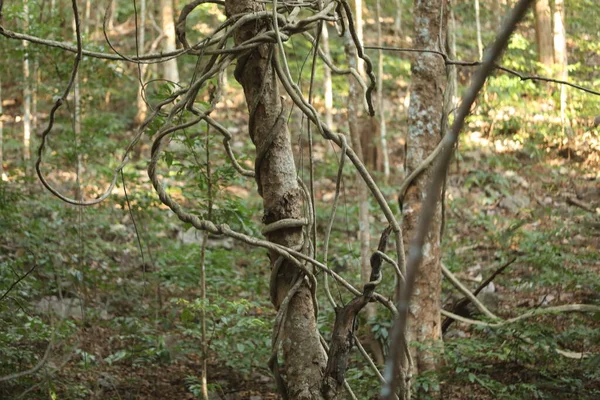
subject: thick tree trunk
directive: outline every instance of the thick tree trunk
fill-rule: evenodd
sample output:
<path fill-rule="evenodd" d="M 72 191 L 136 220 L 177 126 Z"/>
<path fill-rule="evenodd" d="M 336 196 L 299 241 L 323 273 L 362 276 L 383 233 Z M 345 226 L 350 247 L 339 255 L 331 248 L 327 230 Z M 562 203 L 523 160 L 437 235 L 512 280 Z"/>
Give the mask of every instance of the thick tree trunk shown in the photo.
<path fill-rule="evenodd" d="M 434 150 L 441 138 L 444 95 L 446 84 L 446 72 L 443 60 L 434 54 L 428 53 L 418 53 L 412 63 L 411 95 L 408 116 L 408 129 L 406 163 L 406 177 L 419 166 L 426 157 Z M 441 289 L 440 244 L 441 206 L 434 210 L 434 219 L 424 247 L 424 259 L 415 283 L 415 288 L 409 311 L 409 337 L 411 341 L 435 347 L 440 345 L 440 299 Z M 438 50 L 444 47 L 444 43 L 438 43 L 438 36 L 441 31 L 441 40 L 445 41 L 447 14 L 447 8 L 441 3 L 445 0 L 416 0 L 414 9 L 415 21 L 415 48 L 421 49 Z M 431 166 L 416 179 L 407 191 L 403 203 L 403 224 L 407 241 L 412 238 L 423 198 L 432 170 Z M 416 348 L 414 355 L 415 373 L 422 373 L 435 370 L 439 361 L 434 348 Z M 439 14 L 444 9 L 444 16 Z"/>
<path fill-rule="evenodd" d="M 551 18 L 551 11 L 549 3 L 549 0 L 537 0 L 535 4 L 534 15 L 535 13 L 535 22 L 536 40 L 538 49 L 539 62 L 547 66 L 552 66 L 554 61 L 553 48 L 552 23 Z"/>
<path fill-rule="evenodd" d="M 264 44 L 245 57 L 238 60 L 235 76 L 243 87 L 250 116 L 249 130 L 252 141 L 257 146 L 256 177 L 259 192 L 263 198 L 264 210 L 263 223 L 268 224 L 284 219 L 301 219 L 303 196 L 297 182 L 297 177 L 287 124 L 276 77 L 271 61 L 276 46 Z M 322 399 L 321 382 L 327 358 L 320 341 L 315 315 L 315 310 L 308 285 L 305 281 L 291 300 L 283 328 L 283 374 L 289 400 L 305 400 Z M 272 281 L 271 289 L 273 305 L 278 309 L 289 291 L 301 276 L 297 268 L 284 261 Z M 293 248 L 301 247 L 303 240 L 301 227 L 273 231 L 266 236 L 270 241 Z M 226 2 L 227 16 L 264 10 L 264 5 L 254 0 L 232 0 Z M 265 27 L 265 22 L 252 21 L 235 32 L 234 41 L 238 44 L 254 36 Z M 279 256 L 275 253 L 270 253 L 271 267 L 275 268 Z"/>
<path fill-rule="evenodd" d="M 173 5 L 172 0 L 160 0 L 160 6 L 162 30 L 165 36 L 163 50 L 166 52 L 170 52 L 176 50 L 176 37 L 174 20 Z M 163 63 L 162 62 L 163 70 L 163 78 L 169 81 L 177 83 L 179 82 L 179 73 L 176 59 L 172 59 Z"/>

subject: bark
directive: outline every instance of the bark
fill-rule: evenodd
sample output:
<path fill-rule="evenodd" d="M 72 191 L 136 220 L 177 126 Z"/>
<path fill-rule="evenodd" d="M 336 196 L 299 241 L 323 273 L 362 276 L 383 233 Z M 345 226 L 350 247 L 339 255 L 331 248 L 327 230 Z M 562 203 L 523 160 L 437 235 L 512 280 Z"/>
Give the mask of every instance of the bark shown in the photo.
<path fill-rule="evenodd" d="M 276 77 L 270 59 L 274 51 L 274 45 L 263 44 L 247 56 L 239 60 L 234 75 L 243 87 L 250 116 L 249 130 L 252 141 L 257 146 L 256 175 L 258 189 L 263 199 L 264 210 L 263 223 L 269 224 L 282 219 L 302 219 L 302 194 L 298 185 L 290 139 Z M 304 282 L 289 304 L 288 312 L 283 327 L 283 373 L 289 399 L 322 399 L 321 382 L 327 358 L 320 342 L 310 288 Z M 279 308 L 286 295 L 299 276 L 297 268 L 284 261 L 272 281 L 272 301 L 275 307 Z M 293 248 L 302 246 L 302 228 L 288 228 L 267 234 L 267 240 Z M 226 1 L 227 16 L 264 10 L 263 4 L 253 0 Z M 237 44 L 254 36 L 265 27 L 265 22 L 250 22 L 235 32 L 234 39 Z M 272 269 L 279 257 L 271 252 L 270 256 Z"/>
<path fill-rule="evenodd" d="M 549 0 L 537 0 L 535 4 L 534 15 L 535 13 L 535 23 L 536 39 L 538 50 L 539 62 L 547 66 L 552 66 L 554 61 L 553 48 L 552 23 L 551 20 L 551 11 L 549 3 Z"/>
<path fill-rule="evenodd" d="M 428 53 L 417 53 L 412 63 L 411 95 L 408 116 L 408 130 L 406 160 L 406 177 L 419 166 L 422 162 L 435 148 L 441 138 L 444 95 L 446 84 L 446 72 L 443 60 L 438 56 Z M 438 363 L 434 347 L 440 345 L 440 297 L 441 287 L 440 244 L 441 208 L 439 204 L 434 211 L 433 222 L 424 247 L 424 258 L 415 283 L 415 288 L 409 311 L 409 340 L 430 346 L 414 350 L 415 374 L 435 370 Z M 416 0 L 414 9 L 415 21 L 415 47 L 419 49 L 439 50 L 443 43 L 438 43 L 438 36 L 441 32 L 441 41 L 445 41 L 447 13 L 440 17 L 440 10 L 447 10 L 442 0 Z M 412 238 L 421 206 L 432 171 L 431 167 L 423 172 L 408 189 L 402 205 L 405 238 Z"/>
<path fill-rule="evenodd" d="M 173 7 L 172 0 L 160 0 L 161 21 L 163 33 L 165 35 L 163 51 L 170 52 L 176 50 L 176 38 L 174 18 Z M 163 63 L 162 62 L 163 70 L 163 78 L 169 81 L 177 83 L 179 82 L 179 73 L 176 59 L 172 59 Z"/>

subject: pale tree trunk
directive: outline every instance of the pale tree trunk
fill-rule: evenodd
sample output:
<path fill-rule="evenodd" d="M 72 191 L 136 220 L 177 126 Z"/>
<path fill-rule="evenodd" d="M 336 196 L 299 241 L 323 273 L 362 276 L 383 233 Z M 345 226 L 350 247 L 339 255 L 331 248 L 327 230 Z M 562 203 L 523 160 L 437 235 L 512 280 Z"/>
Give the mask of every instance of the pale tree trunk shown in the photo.
<path fill-rule="evenodd" d="M 85 11 L 84 12 L 84 30 L 83 35 L 84 33 L 85 38 L 89 38 L 90 17 L 91 15 L 91 0 L 86 0 L 84 6 Z"/>
<path fill-rule="evenodd" d="M 476 32 L 477 40 L 478 52 L 479 60 L 482 60 L 483 56 L 483 45 L 481 32 L 480 11 L 480 7 L 479 0 L 474 0 L 475 13 L 476 23 Z"/>
<path fill-rule="evenodd" d="M 414 373 L 423 373 L 437 370 L 438 363 L 436 348 L 441 345 L 440 313 L 441 301 L 440 233 L 441 225 L 441 208 L 438 204 L 435 210 L 431 228 L 425 240 L 423 262 L 416 279 L 414 294 L 410 303 L 408 336 L 411 342 L 421 343 L 425 348 L 415 348 L 413 353 Z M 406 159 L 406 176 L 416 169 L 430 153 L 434 150 L 441 138 L 444 95 L 446 84 L 446 71 L 443 59 L 435 54 L 427 53 L 417 53 L 412 63 L 411 94 L 408 115 L 408 129 Z M 440 17 L 444 0 L 416 0 L 414 9 L 415 23 L 415 36 L 414 47 L 418 49 L 439 50 L 445 43 L 438 43 L 438 36 L 444 42 L 447 13 Z M 404 235 L 406 239 L 412 238 L 421 209 L 421 205 L 432 171 L 430 166 L 409 187 L 402 203 Z"/>
<path fill-rule="evenodd" d="M 285 119 L 285 111 L 280 97 L 277 79 L 270 58 L 276 45 L 262 44 L 247 56 L 239 59 L 234 75 L 243 87 L 250 117 L 249 130 L 252 141 L 257 147 L 257 154 L 262 154 L 256 161 L 257 182 L 259 193 L 263 199 L 264 212 L 263 223 L 268 224 L 284 219 L 301 219 L 303 196 L 298 184 L 289 131 Z M 311 290 L 305 280 L 290 301 L 283 327 L 283 371 L 289 400 L 319 400 L 324 398 L 321 392 L 321 383 L 327 360 L 325 352 L 320 342 Z M 271 282 L 272 302 L 278 310 L 287 294 L 301 276 L 296 268 L 286 260 L 281 265 Z M 268 240 L 292 248 L 300 248 L 304 239 L 301 226 L 287 229 L 277 230 L 266 235 Z M 225 2 L 227 16 L 264 10 L 264 5 L 254 0 L 230 0 Z M 266 26 L 264 21 L 257 22 L 253 21 L 239 28 L 233 35 L 236 45 L 253 37 Z M 279 255 L 270 251 L 271 268 L 275 268 Z"/>
<path fill-rule="evenodd" d="M 172 0 L 160 0 L 161 19 L 162 29 L 165 36 L 163 50 L 166 52 L 170 52 L 176 50 L 176 38 L 174 20 L 173 5 Z M 163 78 L 169 81 L 177 83 L 179 82 L 179 73 L 176 59 L 172 59 L 162 64 L 163 68 Z"/>
<path fill-rule="evenodd" d="M 402 4 L 401 0 L 396 0 L 396 15 L 394 25 L 394 30 L 397 35 L 399 35 L 402 31 Z"/>
<path fill-rule="evenodd" d="M 534 14 L 535 16 L 535 23 L 536 39 L 538 51 L 539 62 L 548 67 L 552 66 L 554 62 L 552 25 L 551 10 L 549 0 L 537 0 L 535 4 Z"/>
<path fill-rule="evenodd" d="M 114 22 L 116 17 L 116 13 L 118 0 L 112 0 L 110 14 L 107 24 L 107 30 L 111 32 L 114 28 Z"/>
<path fill-rule="evenodd" d="M 557 74 L 559 79 L 564 80 L 568 79 L 568 64 L 566 38 L 566 31 L 564 23 L 564 0 L 554 0 L 553 15 L 553 26 L 554 64 L 558 69 Z M 567 85 L 560 85 L 560 115 L 563 132 L 564 133 L 566 126 L 567 89 Z"/>
<path fill-rule="evenodd" d="M 143 86 L 145 73 L 147 69 L 147 64 L 141 64 L 138 71 L 140 81 L 142 82 L 138 91 L 136 101 L 137 111 L 135 119 L 135 125 L 138 126 L 146 119 L 147 113 L 147 106 L 143 96 Z M 140 20 L 138 27 L 137 50 L 138 55 L 143 55 L 145 51 L 145 34 L 146 12 L 146 0 L 140 0 L 140 8 L 139 12 Z"/>
<path fill-rule="evenodd" d="M 385 180 L 387 181 L 390 175 L 389 156 L 388 158 L 386 123 L 385 114 L 385 110 L 383 98 L 383 52 L 381 48 L 378 52 L 377 88 L 377 99 L 379 114 L 381 151 L 383 158 L 383 167 Z M 377 44 L 380 48 L 383 45 L 382 41 L 381 20 L 381 13 L 380 0 L 376 0 L 376 15 L 377 37 Z"/>
<path fill-rule="evenodd" d="M 363 23 L 363 0 L 354 0 L 354 16 L 355 28 L 358 39 L 361 44 L 365 43 L 364 42 Z M 365 76 L 364 66 L 364 62 L 362 59 L 358 59 L 357 64 L 357 69 L 361 76 Z"/>
<path fill-rule="evenodd" d="M 31 94 L 31 83 L 29 61 L 28 42 L 24 40 L 23 43 L 24 50 L 23 69 L 23 77 L 24 87 L 23 96 L 24 100 L 23 123 L 23 156 L 25 167 L 25 172 L 28 176 L 30 171 L 31 147 L 31 101 L 32 103 Z M 23 7 L 25 19 L 24 20 L 24 32 L 28 31 L 29 20 L 28 1 L 24 0 Z"/>
<path fill-rule="evenodd" d="M 77 149 L 76 162 L 76 197 L 79 201 L 83 199 L 81 184 L 82 170 L 81 141 L 81 106 L 80 83 L 80 76 L 78 72 L 74 77 L 73 94 L 73 128 L 75 140 L 75 145 Z M 72 25 L 74 40 L 76 40 L 76 26 L 74 20 Z"/>
<path fill-rule="evenodd" d="M 358 233 L 358 237 L 360 245 L 360 258 L 361 278 L 363 283 L 368 282 L 371 273 L 370 258 L 371 253 L 370 246 L 370 234 L 369 191 L 364 181 L 357 174 L 356 183 L 356 188 L 358 192 L 359 211 L 358 222 L 359 226 Z M 354 150 L 362 161 L 365 159 L 361 141 L 361 135 L 372 132 L 363 132 L 361 128 L 360 118 L 362 103 L 361 99 L 363 95 L 361 87 L 352 75 L 348 75 L 348 82 L 349 88 L 348 97 L 347 118 L 352 146 Z M 344 34 L 345 50 L 350 68 L 357 68 L 358 57 L 355 45 L 348 30 Z M 369 331 L 369 342 L 372 353 L 376 362 L 381 365 L 384 361 L 383 352 L 371 333 Z M 366 316 L 368 320 L 376 318 L 376 308 L 374 303 L 371 303 L 366 306 Z"/>
<path fill-rule="evenodd" d="M 324 65 L 324 90 L 325 112 L 326 124 L 334 131 L 333 118 L 333 100 L 332 77 L 331 71 L 328 66 Z M 329 35 L 327 23 L 323 23 L 322 28 L 320 43 L 321 43 L 321 48 L 328 59 L 331 59 L 329 44 Z"/>
<path fill-rule="evenodd" d="M 456 23 L 453 10 L 453 4 L 450 4 L 449 9 L 449 18 L 450 18 L 448 30 L 447 44 L 447 48 L 448 54 L 451 59 L 455 60 L 457 59 L 456 40 Z M 448 66 L 450 83 L 452 90 L 450 90 L 451 95 L 452 103 L 456 102 L 458 86 L 457 71 L 456 66 L 452 65 Z"/>

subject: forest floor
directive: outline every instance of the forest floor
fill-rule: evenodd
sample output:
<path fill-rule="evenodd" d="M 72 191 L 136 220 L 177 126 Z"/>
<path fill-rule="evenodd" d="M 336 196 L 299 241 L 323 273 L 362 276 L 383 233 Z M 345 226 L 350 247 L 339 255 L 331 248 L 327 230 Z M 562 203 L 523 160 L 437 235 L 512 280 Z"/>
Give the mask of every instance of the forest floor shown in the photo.
<path fill-rule="evenodd" d="M 2 225 L 0 262 L 22 272 L 35 268 L 0 306 L 7 317 L 3 342 L 0 376 L 33 367 L 49 342 L 53 343 L 51 354 L 41 373 L 0 385 L 0 398 L 107 399 L 200 399 L 201 353 L 199 265 L 201 239 L 160 205 L 146 180 L 141 161 L 137 170 L 128 172 L 126 197 L 121 185 L 113 198 L 99 207 L 82 209 L 63 205 L 35 183 L 15 180 L 2 185 Z M 472 290 L 508 259 L 516 260 L 486 288 L 486 305 L 507 319 L 532 309 L 567 304 L 600 304 L 600 175 L 597 137 L 583 132 L 566 145 L 557 145 L 531 137 L 526 141 L 475 123 L 468 126 L 447 180 L 443 263 Z M 444 399 L 532 398 L 591 399 L 600 395 L 600 382 L 592 367 L 599 364 L 600 326 L 598 319 L 581 314 L 550 314 L 497 330 L 479 329 L 455 322 L 446 334 L 446 364 L 442 380 Z M 219 238 L 211 238 L 207 255 L 208 384 L 212 399 L 275 399 L 274 382 L 266 365 L 273 312 L 268 301 L 268 270 L 265 252 Z M 340 254 L 349 251 L 349 257 L 334 257 L 333 265 L 359 284 L 356 236 L 356 206 L 347 201 L 343 217 L 336 219 L 333 248 Z M 335 154 L 323 146 L 318 152 L 317 205 L 318 231 L 324 232 L 334 187 Z M 252 233 L 260 231 L 260 202 L 251 182 L 235 182 L 221 189 L 241 199 L 232 211 Z M 362 398 L 373 398 L 379 384 L 355 356 L 347 377 Z M 401 177 L 403 140 L 391 142 L 393 179 L 383 189 L 392 203 Z M 370 326 L 385 337 L 391 323 L 383 313 Z M 444 282 L 444 306 L 450 309 L 457 296 L 448 282 Z M 554 348 L 585 354 L 586 358 L 572 360 L 555 354 Z M 352 199 L 352 172 L 348 170 L 344 198 Z M 194 196 L 193 189 L 173 184 L 176 193 Z M 326 333 L 332 316 L 329 311 L 319 321 Z M 433 383 L 425 378 L 416 383 L 424 391 Z M 373 225 L 383 227 L 381 216 L 374 212 Z M 227 211 L 233 202 L 216 205 Z M 5 282 L 14 282 L 14 276 L 1 276 Z M 401 121 L 390 125 L 402 131 Z M 50 337 L 52 326 L 58 333 Z M 59 186 L 61 177 L 53 176 Z"/>

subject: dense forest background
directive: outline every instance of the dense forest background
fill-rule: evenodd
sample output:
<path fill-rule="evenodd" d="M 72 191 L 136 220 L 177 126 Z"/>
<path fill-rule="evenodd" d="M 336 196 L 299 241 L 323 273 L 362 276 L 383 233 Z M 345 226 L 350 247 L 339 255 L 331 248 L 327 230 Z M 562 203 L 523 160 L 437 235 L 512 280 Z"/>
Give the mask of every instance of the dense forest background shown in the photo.
<path fill-rule="evenodd" d="M 83 49 L 113 58 L 84 55 L 65 104 L 53 115 L 52 108 L 71 78 L 76 40 L 71 4 L 64 0 L 26 0 L 2 4 L 0 34 L 0 398 L 7 399 L 242 399 L 278 399 L 275 379 L 268 368 L 275 311 L 269 299 L 270 272 L 265 249 L 223 236 L 203 233 L 181 220 L 160 200 L 146 171 L 155 139 L 168 116 L 159 112 L 148 126 L 142 122 L 175 92 L 191 83 L 207 59 L 186 53 L 163 63 L 138 64 L 117 59 L 183 50 L 179 19 L 187 3 L 181 0 L 79 1 Z M 600 8 L 595 0 L 539 0 L 513 34 L 497 69 L 488 79 L 464 126 L 445 184 L 441 260 L 448 273 L 442 281 L 442 309 L 491 324 L 446 321 L 439 367 L 413 377 L 413 393 L 422 398 L 471 399 L 592 399 L 600 397 L 600 96 Z M 396 199 L 404 182 L 415 25 L 412 2 L 364 0 L 360 6 L 364 45 L 381 86 L 373 96 L 377 116 L 369 117 L 347 76 L 332 73 L 320 59 L 313 65 L 313 45 L 304 35 L 294 35 L 284 43 L 290 75 L 334 131 L 350 135 L 349 120 L 358 115 L 359 141 L 364 161 L 396 216 L 402 213 Z M 386 220 L 375 199 L 367 196 L 351 164 L 340 167 L 340 149 L 321 138 L 297 106 L 285 110 L 299 178 L 313 182 L 316 248 L 328 237 L 328 257 L 318 252 L 318 259 L 357 288 L 366 282 L 362 247 L 375 251 Z M 263 205 L 254 179 L 242 175 L 228 160 L 222 133 L 202 122 L 178 133 L 161 149 L 159 174 L 168 193 L 194 215 L 254 237 L 263 237 Z M 457 61 L 447 80 L 456 86 L 448 111 L 454 111 L 478 64 L 514 2 L 510 0 L 452 0 L 448 27 L 449 59 Z M 381 384 L 379 374 L 390 347 L 391 311 L 369 307 L 359 315 L 356 333 L 375 366 L 356 349 L 351 352 L 345 378 L 358 399 L 377 398 Z M 233 64 L 220 77 L 222 92 L 210 116 L 233 135 L 229 143 L 242 170 L 254 170 L 257 151 L 250 137 L 248 110 Z M 198 44 L 227 19 L 220 4 L 201 4 L 188 14 L 183 39 Z M 327 51 L 333 63 L 345 70 L 354 60 L 346 38 L 337 35 L 335 23 L 329 22 Z M 353 297 L 334 279 L 325 284 L 320 274 L 318 302 L 348 304 Z M 98 199 L 113 182 L 112 195 L 86 208 L 64 202 L 40 184 L 36 169 L 56 191 L 76 201 Z M 460 280 L 502 323 L 466 303 L 453 278 Z M 319 331 L 328 341 L 336 312 L 324 305 L 317 316 Z M 394 299 L 394 274 L 385 267 L 378 290 L 386 299 Z M 208 109 L 215 98 L 216 79 L 194 99 L 198 107 Z M 572 305 L 590 305 L 589 312 L 562 312 Z M 141 136 L 122 166 L 127 147 L 139 132 Z M 553 306 L 556 312 L 536 312 Z M 46 131 L 52 115 L 54 129 Z"/>

